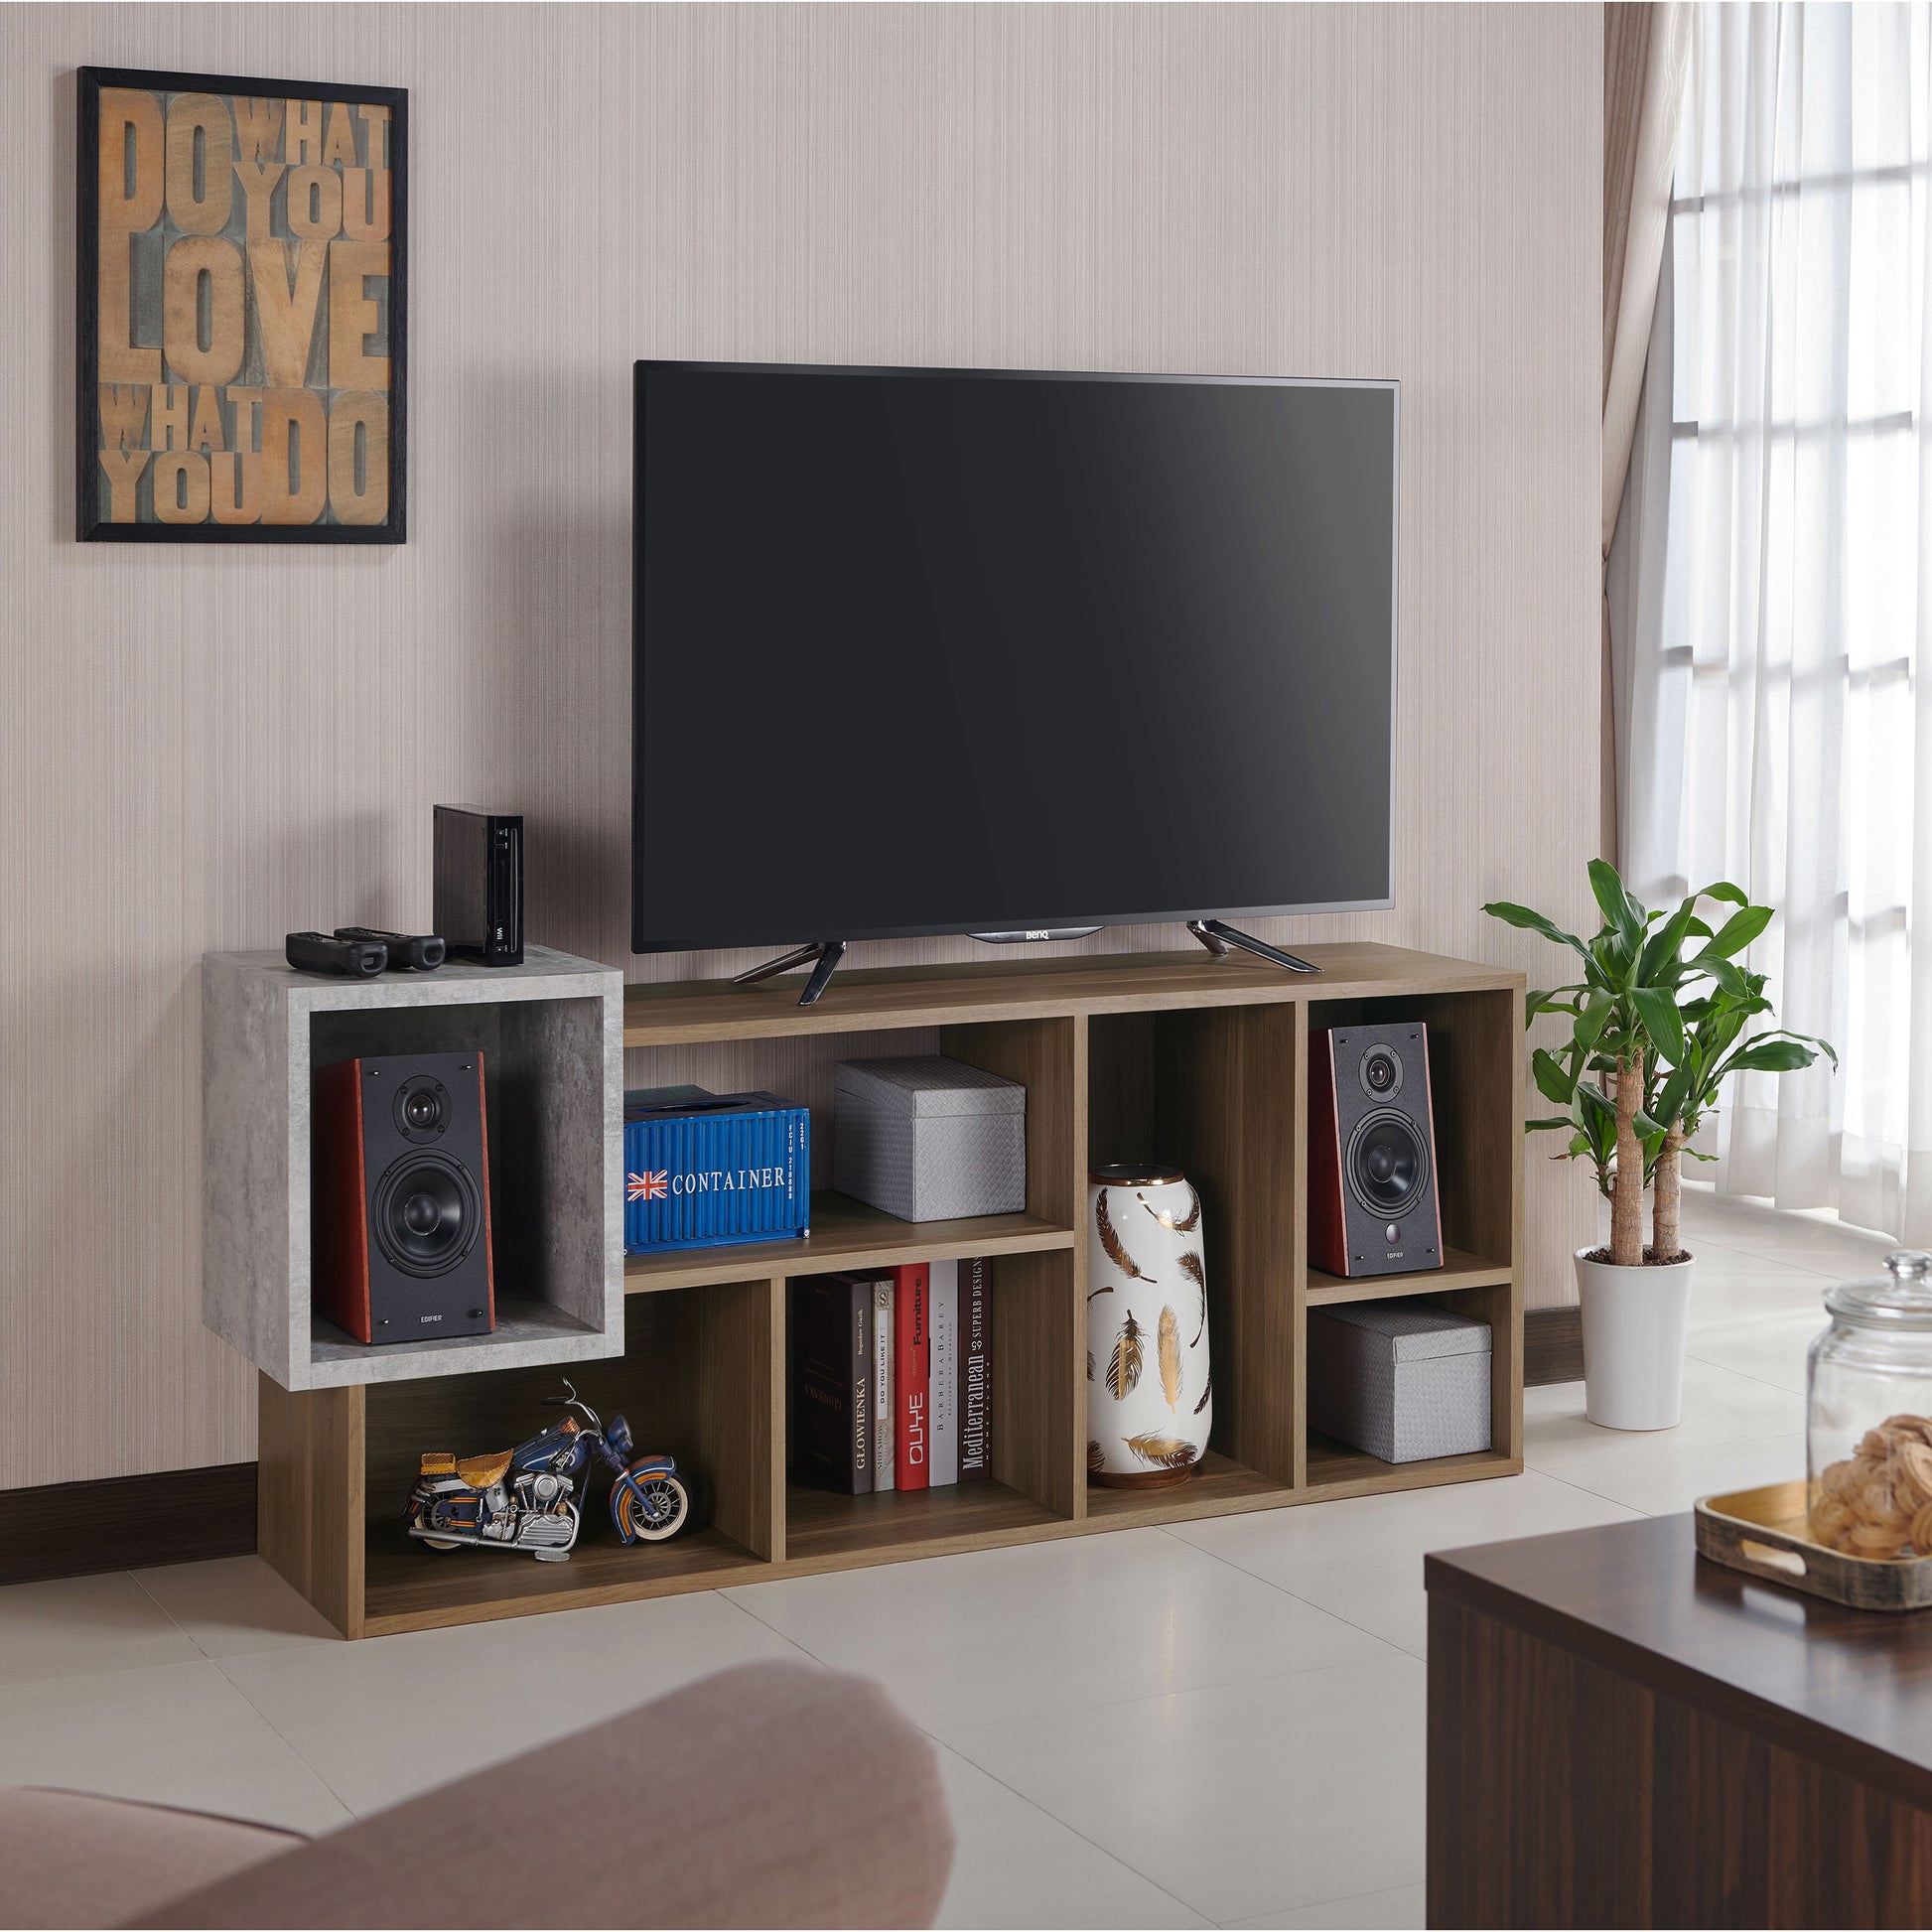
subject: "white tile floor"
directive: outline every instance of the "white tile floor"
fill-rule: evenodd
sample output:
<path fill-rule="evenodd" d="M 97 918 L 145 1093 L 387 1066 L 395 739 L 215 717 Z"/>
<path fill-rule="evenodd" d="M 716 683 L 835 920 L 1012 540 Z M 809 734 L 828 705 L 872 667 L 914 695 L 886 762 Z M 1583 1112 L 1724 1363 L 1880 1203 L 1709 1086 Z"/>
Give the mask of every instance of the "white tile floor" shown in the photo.
<path fill-rule="evenodd" d="M 741 1659 L 798 1655 L 876 1675 L 939 1745 L 961 1848 L 940 1923 L 955 1926 L 1421 1926 L 1423 1913 L 1425 1551 L 1685 1509 L 1698 1492 L 1803 1472 L 1803 1362 L 1828 1282 L 1872 1268 L 1889 1243 L 1819 1216 L 1793 1216 L 1693 1191 L 1685 1217 L 1699 1261 L 1682 1427 L 1660 1435 L 1620 1436 L 1583 1421 L 1581 1384 L 1530 1391 L 1526 1473 L 1520 1477 L 345 1645 L 254 1558 L 0 1589 L 0 1782 L 52 1783 L 208 1808 L 319 1832 Z"/>

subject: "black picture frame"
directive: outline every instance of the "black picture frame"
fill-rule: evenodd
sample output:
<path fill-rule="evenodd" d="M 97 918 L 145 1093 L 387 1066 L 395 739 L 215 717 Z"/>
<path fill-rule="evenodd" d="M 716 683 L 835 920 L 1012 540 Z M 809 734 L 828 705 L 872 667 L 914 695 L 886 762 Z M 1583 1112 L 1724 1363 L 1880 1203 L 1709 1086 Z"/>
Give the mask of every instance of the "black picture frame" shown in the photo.
<path fill-rule="evenodd" d="M 409 148 L 407 88 L 161 70 L 84 67 L 77 69 L 76 233 L 76 536 L 82 542 L 401 544 L 406 540 Z M 322 101 L 385 106 L 390 112 L 390 256 L 388 302 L 388 514 L 380 523 L 251 523 L 109 521 L 100 514 L 98 478 L 103 450 L 100 403 L 100 210 L 99 150 L 102 90 L 116 87 L 174 95 L 191 92 L 255 99 Z M 243 326 L 255 312 L 252 297 Z"/>

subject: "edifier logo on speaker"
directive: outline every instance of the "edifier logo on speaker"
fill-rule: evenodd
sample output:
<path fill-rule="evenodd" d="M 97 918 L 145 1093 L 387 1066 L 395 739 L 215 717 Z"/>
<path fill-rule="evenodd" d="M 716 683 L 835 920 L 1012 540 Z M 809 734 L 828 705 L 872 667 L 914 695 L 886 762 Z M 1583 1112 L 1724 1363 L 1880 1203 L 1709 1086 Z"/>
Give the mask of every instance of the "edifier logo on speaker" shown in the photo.
<path fill-rule="evenodd" d="M 422 1314 L 418 1319 L 424 1324 L 440 1322 L 445 1318 L 441 1313 Z"/>

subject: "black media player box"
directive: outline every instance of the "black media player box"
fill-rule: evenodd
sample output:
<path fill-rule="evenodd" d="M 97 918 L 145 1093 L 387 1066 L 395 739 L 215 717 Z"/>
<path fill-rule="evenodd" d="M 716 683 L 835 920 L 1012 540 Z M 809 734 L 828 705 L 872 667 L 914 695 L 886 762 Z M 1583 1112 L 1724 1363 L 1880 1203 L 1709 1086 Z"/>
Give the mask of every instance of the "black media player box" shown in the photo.
<path fill-rule="evenodd" d="M 488 966 L 519 965 L 523 959 L 523 820 L 520 814 L 493 812 L 471 806 L 438 804 L 434 808 L 434 930 L 444 938 L 452 954 L 476 959 Z"/>

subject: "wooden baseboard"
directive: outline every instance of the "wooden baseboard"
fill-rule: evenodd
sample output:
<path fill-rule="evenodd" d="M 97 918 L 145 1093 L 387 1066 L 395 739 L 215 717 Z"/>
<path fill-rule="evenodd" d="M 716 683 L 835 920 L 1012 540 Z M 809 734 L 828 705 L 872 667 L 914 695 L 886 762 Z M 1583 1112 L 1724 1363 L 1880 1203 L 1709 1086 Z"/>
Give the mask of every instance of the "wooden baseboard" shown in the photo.
<path fill-rule="evenodd" d="M 254 1553 L 257 1535 L 257 1463 L 248 1462 L 0 1491 L 0 1586 Z"/>
<path fill-rule="evenodd" d="M 1584 1368 L 1581 1311 L 1575 1306 L 1527 1311 L 1524 1319 L 1524 1385 L 1532 1387 L 1583 1380 Z"/>

